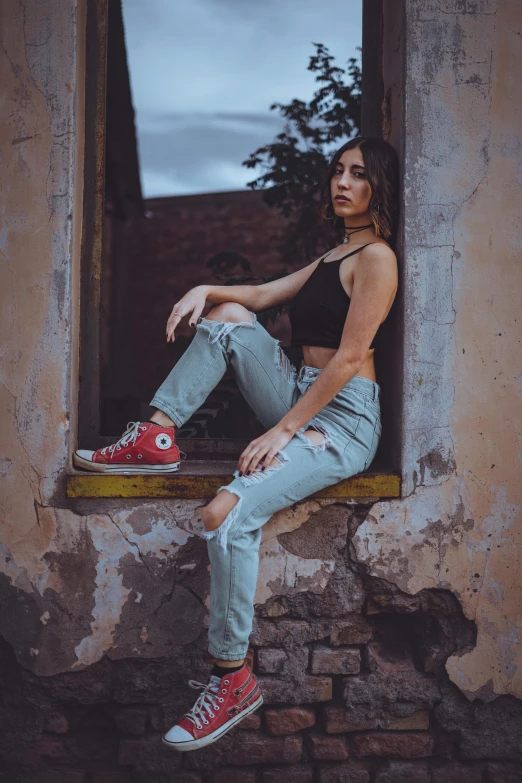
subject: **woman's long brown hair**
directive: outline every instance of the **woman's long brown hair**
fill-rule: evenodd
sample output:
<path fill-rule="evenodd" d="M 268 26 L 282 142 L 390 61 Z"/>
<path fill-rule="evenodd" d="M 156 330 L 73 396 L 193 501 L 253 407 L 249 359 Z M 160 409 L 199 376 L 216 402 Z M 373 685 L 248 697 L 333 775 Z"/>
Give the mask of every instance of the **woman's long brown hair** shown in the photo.
<path fill-rule="evenodd" d="M 399 174 L 398 157 L 394 148 L 387 142 L 380 138 L 364 137 L 355 137 L 342 146 L 334 155 L 327 171 L 321 193 L 322 199 L 321 214 L 324 220 L 336 219 L 340 224 L 343 220 L 335 215 L 331 198 L 330 183 L 342 154 L 347 150 L 359 147 L 363 157 L 366 173 L 372 192 L 370 199 L 368 211 L 375 228 L 376 235 L 385 238 L 393 247 L 396 237 L 399 209 Z"/>

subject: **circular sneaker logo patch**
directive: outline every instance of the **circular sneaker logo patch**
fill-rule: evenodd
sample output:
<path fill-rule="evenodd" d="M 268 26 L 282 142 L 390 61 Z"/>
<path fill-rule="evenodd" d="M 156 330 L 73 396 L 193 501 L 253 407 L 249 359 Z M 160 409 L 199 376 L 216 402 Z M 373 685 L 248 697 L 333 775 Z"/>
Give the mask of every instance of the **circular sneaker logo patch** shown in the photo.
<path fill-rule="evenodd" d="M 163 433 L 157 435 L 155 439 L 155 444 L 160 450 L 164 450 L 169 449 L 172 445 L 172 438 L 167 434 Z"/>

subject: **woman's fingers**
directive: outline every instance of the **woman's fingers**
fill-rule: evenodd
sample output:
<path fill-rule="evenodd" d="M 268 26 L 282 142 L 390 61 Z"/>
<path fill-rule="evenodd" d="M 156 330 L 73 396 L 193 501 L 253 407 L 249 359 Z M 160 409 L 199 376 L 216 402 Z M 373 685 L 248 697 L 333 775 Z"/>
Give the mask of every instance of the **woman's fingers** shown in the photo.
<path fill-rule="evenodd" d="M 167 332 L 167 342 L 170 340 L 174 341 L 175 339 L 174 333 L 182 318 L 191 312 L 192 308 L 183 307 L 179 305 L 175 305 L 167 323 L 166 334 Z"/>
<path fill-rule="evenodd" d="M 189 323 L 191 327 L 195 327 L 196 326 L 198 322 L 202 312 L 203 312 L 204 306 L 200 307 L 195 307 L 189 321 Z"/>
<path fill-rule="evenodd" d="M 240 473 L 246 473 L 249 468 L 248 467 L 251 461 L 252 457 L 256 450 L 258 445 L 256 440 L 253 440 L 248 446 L 240 456 L 238 464 L 238 468 Z"/>
<path fill-rule="evenodd" d="M 240 472 L 248 475 L 254 471 L 269 451 L 269 446 L 261 444 L 252 449 L 247 449 L 241 459 L 239 467 Z"/>

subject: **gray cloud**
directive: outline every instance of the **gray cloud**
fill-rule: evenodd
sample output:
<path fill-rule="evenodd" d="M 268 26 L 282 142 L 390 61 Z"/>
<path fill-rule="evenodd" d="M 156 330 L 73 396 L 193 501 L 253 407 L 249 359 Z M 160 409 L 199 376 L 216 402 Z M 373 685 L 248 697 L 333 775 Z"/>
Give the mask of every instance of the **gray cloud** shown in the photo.
<path fill-rule="evenodd" d="M 327 44 L 340 65 L 356 54 L 361 35 L 361 0 L 277 0 L 266 0 L 262 3 L 242 0 L 123 0 L 123 6 L 133 97 L 136 110 L 144 191 L 146 196 L 211 191 L 242 188 L 256 173 L 241 167 L 241 162 L 260 145 L 270 142 L 282 126 L 281 118 L 268 110 L 273 102 L 287 102 L 295 97 L 309 100 L 317 86 L 306 65 L 314 51 L 312 40 Z"/>
<path fill-rule="evenodd" d="M 249 114 L 245 115 L 222 112 L 211 116 L 178 115 L 174 118 L 159 118 L 157 128 L 148 123 L 149 130 L 140 132 L 139 140 L 144 186 L 149 195 L 167 195 L 172 192 L 194 193 L 241 189 L 256 176 L 256 172 L 242 166 L 242 162 L 258 147 L 270 141 L 282 126 L 282 120 L 265 115 Z"/>

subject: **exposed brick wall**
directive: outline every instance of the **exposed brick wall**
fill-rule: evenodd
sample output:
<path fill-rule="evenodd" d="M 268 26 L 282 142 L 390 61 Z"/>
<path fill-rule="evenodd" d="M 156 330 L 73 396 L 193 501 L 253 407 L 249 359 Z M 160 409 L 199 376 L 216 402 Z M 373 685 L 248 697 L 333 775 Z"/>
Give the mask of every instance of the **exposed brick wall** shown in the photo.
<path fill-rule="evenodd" d="M 215 744 L 196 752 L 178 754 L 161 744 L 161 736 L 193 703 L 198 694 L 187 686 L 188 679 L 206 680 L 209 670 L 205 627 L 194 641 L 182 645 L 173 638 L 170 656 L 147 659 L 109 656 L 81 671 L 40 678 L 19 666 L 9 645 L 0 643 L 0 783 L 522 783 L 522 704 L 512 697 L 501 697 L 488 704 L 478 701 L 470 703 L 448 679 L 444 666 L 449 655 L 475 645 L 475 625 L 464 617 L 457 599 L 447 590 L 427 590 L 410 597 L 382 580 L 367 577 L 350 555 L 350 534 L 368 511 L 366 507 L 350 510 L 336 503 L 301 527 L 281 536 L 290 550 L 298 551 L 305 541 L 314 541 L 326 524 L 338 530 L 335 549 L 336 566 L 328 587 L 318 594 L 308 591 L 291 598 L 277 595 L 257 607 L 248 662 L 258 675 L 264 697 L 264 706 Z M 342 596 L 333 588 L 338 576 L 342 583 Z"/>
<path fill-rule="evenodd" d="M 104 395 L 107 400 L 114 399 L 114 403 L 107 402 L 112 418 L 119 418 L 126 423 L 128 416 L 139 414 L 138 402 L 147 403 L 187 346 L 194 332 L 184 321 L 178 329 L 176 342 L 167 344 L 165 338 L 166 322 L 174 304 L 192 287 L 204 283 L 223 284 L 206 265 L 210 259 L 220 253 L 235 253 L 250 262 L 251 272 L 246 272 L 240 267 L 231 271 L 233 275 L 252 275 L 252 282 L 262 282 L 259 276 L 269 276 L 294 270 L 283 263 L 278 246 L 286 221 L 277 210 L 270 208 L 264 203 L 260 192 L 240 191 L 233 192 L 150 199 L 145 202 L 145 217 L 133 218 L 132 239 L 127 236 L 123 247 L 111 250 L 118 255 L 119 272 L 105 277 L 111 280 L 113 303 L 115 287 L 125 288 L 126 295 L 118 307 L 113 307 L 114 316 L 109 328 L 118 331 L 117 339 L 110 340 L 112 357 L 110 361 L 119 369 L 114 373 L 107 372 Z M 290 341 L 289 326 L 283 318 L 272 333 L 279 339 Z M 111 426 L 114 433 L 119 432 L 119 421 Z M 107 344 L 110 339 L 102 334 L 102 344 Z"/>
<path fill-rule="evenodd" d="M 251 264 L 252 276 L 280 273 L 286 268 L 277 249 L 278 239 L 286 223 L 279 212 L 266 206 L 259 192 L 241 191 L 228 193 L 221 193 L 146 200 L 147 217 L 141 220 L 136 244 L 129 261 L 132 270 L 131 294 L 135 315 L 132 326 L 134 350 L 146 361 L 147 373 L 137 372 L 135 376 L 136 387 L 146 395 L 158 385 L 170 369 L 177 355 L 177 346 L 166 345 L 164 335 L 166 321 L 174 304 L 192 287 L 207 282 L 219 284 L 206 263 L 218 253 L 233 252 L 245 257 Z M 188 340 L 194 332 L 183 323 L 179 335 Z"/>

